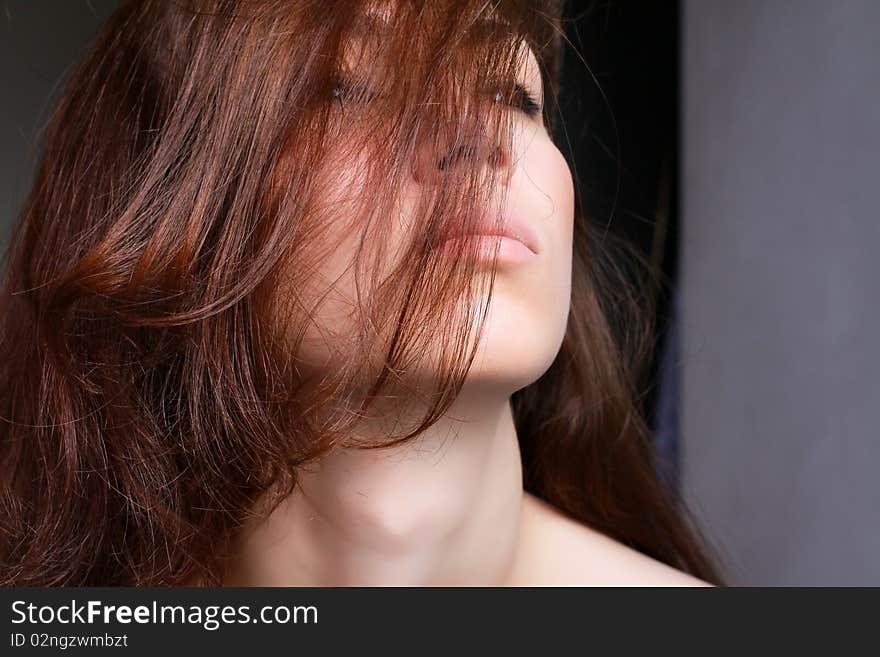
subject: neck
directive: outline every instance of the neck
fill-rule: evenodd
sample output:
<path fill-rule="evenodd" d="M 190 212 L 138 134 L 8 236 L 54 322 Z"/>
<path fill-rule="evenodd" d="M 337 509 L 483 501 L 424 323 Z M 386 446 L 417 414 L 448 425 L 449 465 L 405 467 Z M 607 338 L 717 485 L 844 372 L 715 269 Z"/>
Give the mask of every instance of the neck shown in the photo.
<path fill-rule="evenodd" d="M 380 450 L 338 449 L 313 466 L 301 469 L 296 489 L 266 520 L 244 532 L 230 563 L 226 583 L 241 586 L 499 585 L 506 582 L 514 568 L 523 500 L 522 467 L 509 396 L 491 397 L 462 394 L 442 419 L 406 444 Z"/>

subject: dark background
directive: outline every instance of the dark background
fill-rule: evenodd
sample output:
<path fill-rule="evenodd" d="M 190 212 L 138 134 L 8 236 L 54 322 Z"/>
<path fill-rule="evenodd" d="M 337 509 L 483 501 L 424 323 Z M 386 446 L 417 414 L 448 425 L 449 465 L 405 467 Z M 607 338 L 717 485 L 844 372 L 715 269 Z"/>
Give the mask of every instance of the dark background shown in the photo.
<path fill-rule="evenodd" d="M 676 420 L 663 413 L 675 398 L 664 398 L 666 408 L 657 409 L 661 384 L 675 388 L 675 379 L 663 378 L 662 366 L 664 350 L 676 346 L 668 343 L 666 329 L 670 321 L 678 257 L 679 39 L 679 2 L 649 2 L 630 0 L 603 2 L 573 0 L 566 4 L 565 23 L 571 46 L 565 50 L 561 103 L 564 130 L 557 137 L 576 176 L 583 208 L 594 225 L 632 244 L 647 263 L 642 275 L 650 275 L 657 284 L 654 289 L 656 328 L 654 356 L 644 379 L 643 408 L 651 425 L 662 434 L 660 446 L 675 471 L 677 428 Z"/>
<path fill-rule="evenodd" d="M 677 217 L 678 131 L 679 3 L 674 0 L 663 2 L 620 0 L 615 2 L 575 1 L 567 3 L 566 30 L 574 48 L 566 51 L 562 94 L 563 114 L 568 135 L 559 139 L 562 145 L 572 142 L 575 168 L 581 185 L 581 192 L 589 217 L 634 243 L 651 262 L 674 277 L 675 270 L 675 226 Z M 662 215 L 663 225 L 657 226 L 658 215 Z"/>

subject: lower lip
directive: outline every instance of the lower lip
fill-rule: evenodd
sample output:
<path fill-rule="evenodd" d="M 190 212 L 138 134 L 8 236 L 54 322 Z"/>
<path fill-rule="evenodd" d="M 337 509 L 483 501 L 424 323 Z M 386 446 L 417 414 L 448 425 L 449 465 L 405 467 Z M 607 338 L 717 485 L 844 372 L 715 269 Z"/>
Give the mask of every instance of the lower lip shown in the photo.
<path fill-rule="evenodd" d="M 537 257 L 538 255 L 517 239 L 505 236 L 489 235 L 473 235 L 468 237 L 451 238 L 445 241 L 443 245 L 444 249 L 452 249 L 459 252 L 463 251 L 466 240 L 476 240 L 480 242 L 479 250 L 480 258 L 484 260 L 491 260 L 496 249 L 498 262 L 526 262 Z"/>

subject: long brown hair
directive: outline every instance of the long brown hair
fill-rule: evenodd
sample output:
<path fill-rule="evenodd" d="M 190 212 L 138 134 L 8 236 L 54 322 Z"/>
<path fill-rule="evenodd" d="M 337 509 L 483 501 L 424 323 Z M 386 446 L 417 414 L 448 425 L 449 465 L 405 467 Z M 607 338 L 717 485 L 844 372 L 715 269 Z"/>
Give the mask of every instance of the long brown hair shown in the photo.
<path fill-rule="evenodd" d="M 496 189 L 491 168 L 424 164 L 424 151 L 466 154 L 476 136 L 504 144 L 512 129 L 494 102 L 464 102 L 510 92 L 522 41 L 537 53 L 546 90 L 545 121 L 552 122 L 561 44 L 560 6 L 554 2 L 300 0 L 247 2 L 220 0 L 130 0 L 116 11 L 71 77 L 44 134 L 42 160 L 6 257 L 0 309 L 0 585 L 173 585 L 195 580 L 218 584 L 232 537 L 270 492 L 277 502 L 295 488 L 297 469 L 345 442 L 366 408 L 440 344 L 427 410 L 419 422 L 371 449 L 408 440 L 442 416 L 460 390 L 473 357 L 487 307 L 455 301 L 491 293 L 495 275 L 478 276 L 475 252 L 439 258 L 432 244 L 453 219 L 472 226 Z M 527 488 L 571 516 L 647 554 L 712 582 L 720 581 L 684 508 L 657 482 L 626 341 L 616 338 L 609 311 L 640 304 L 632 289 L 602 280 L 608 264 L 580 213 L 576 219 L 571 310 L 563 346 L 548 372 L 512 398 Z M 410 239 L 396 255 L 358 249 L 357 323 L 339 368 L 318 372 L 302 369 L 296 354 L 315 309 L 306 294 L 315 267 L 333 246 L 326 229 L 346 220 L 379 245 L 400 208 L 400 183 L 411 174 L 425 184 Z M 326 182 L 346 157 L 362 162 L 356 205 L 335 203 Z"/>

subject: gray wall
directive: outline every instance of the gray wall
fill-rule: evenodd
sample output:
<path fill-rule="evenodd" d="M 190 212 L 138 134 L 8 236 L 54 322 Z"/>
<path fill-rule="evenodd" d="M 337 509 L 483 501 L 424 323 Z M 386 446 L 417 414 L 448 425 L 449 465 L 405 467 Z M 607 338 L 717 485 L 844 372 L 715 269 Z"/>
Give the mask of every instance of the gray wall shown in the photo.
<path fill-rule="evenodd" d="M 95 35 L 103 21 L 117 4 L 116 0 L 0 0 L 0 121 L 0 236 L 0 246 L 6 247 L 10 227 L 27 190 L 36 154 L 36 143 L 64 75 L 72 65 L 85 51 L 85 43 Z"/>
<path fill-rule="evenodd" d="M 684 484 L 726 554 L 733 583 L 763 585 L 880 585 L 880 341 L 880 305 L 876 286 L 880 275 L 880 2 L 824 0 L 770 1 L 684 0 L 683 102 L 683 386 Z"/>

